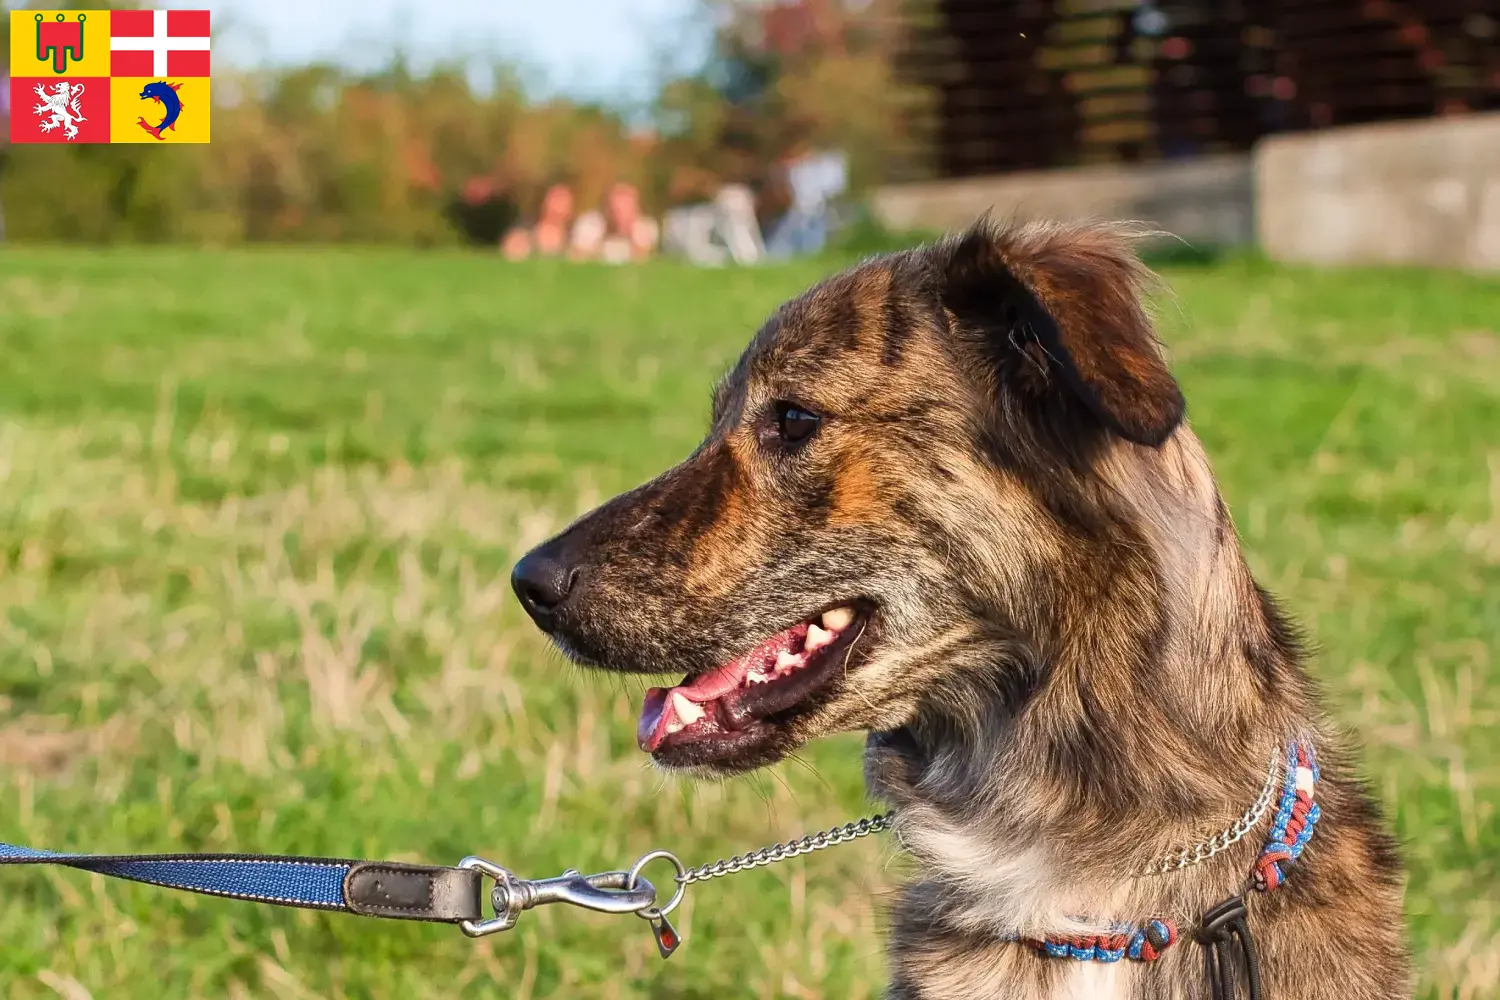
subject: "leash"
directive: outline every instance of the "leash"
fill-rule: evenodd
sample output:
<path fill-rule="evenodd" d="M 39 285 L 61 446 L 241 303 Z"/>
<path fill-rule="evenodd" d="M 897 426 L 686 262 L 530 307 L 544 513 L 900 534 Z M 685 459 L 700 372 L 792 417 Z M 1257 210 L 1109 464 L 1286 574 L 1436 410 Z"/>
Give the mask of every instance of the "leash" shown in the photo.
<path fill-rule="evenodd" d="M 886 813 L 689 869 L 670 851 L 656 850 L 642 855 L 629 869 L 584 875 L 573 869 L 555 877 L 528 881 L 485 859 L 467 856 L 456 867 L 293 856 L 221 854 L 104 855 L 57 853 L 0 842 L 0 865 L 54 865 L 183 891 L 274 905 L 349 913 L 369 917 L 457 924 L 466 935 L 476 938 L 513 928 L 523 911 L 558 902 L 609 914 L 635 914 L 649 922 L 662 959 L 669 957 L 683 941 L 666 917 L 680 904 L 689 885 L 775 863 L 854 840 L 889 828 L 894 814 Z M 661 859 L 673 865 L 675 890 L 666 905 L 657 907 L 658 889 L 641 874 L 646 865 Z M 491 879 L 491 917 L 483 916 L 483 879 Z"/>
<path fill-rule="evenodd" d="M 467 856 L 455 867 L 303 857 L 222 854 L 110 855 L 63 854 L 0 843 L 0 865 L 57 865 L 179 890 L 276 905 L 346 912 L 362 916 L 459 924 L 465 934 L 475 938 L 513 928 L 522 912 L 545 904 L 564 903 L 604 913 L 633 913 L 649 922 L 662 959 L 668 958 L 683 941 L 666 917 L 679 906 L 689 885 L 780 862 L 890 829 L 895 813 L 889 812 L 688 869 L 671 851 L 655 850 L 642 855 L 628 870 L 585 875 L 571 869 L 554 878 L 527 880 L 485 859 Z M 1141 876 L 1159 875 L 1202 862 L 1242 839 L 1260 820 L 1269 806 L 1278 773 L 1285 777 L 1270 835 L 1242 891 L 1210 909 L 1199 921 L 1194 938 L 1203 947 L 1212 1000 L 1233 1000 L 1237 992 L 1239 965 L 1243 964 L 1250 1000 L 1263 998 L 1258 955 L 1248 926 L 1246 900 L 1249 891 L 1271 892 L 1285 881 L 1285 867 L 1301 857 L 1322 811 L 1312 799 L 1319 772 L 1311 744 L 1296 740 L 1287 745 L 1284 758 L 1274 755 L 1262 795 L 1233 825 L 1202 844 L 1174 851 L 1136 873 Z M 1108 935 L 1011 939 L 1051 957 L 1110 963 L 1125 959 L 1152 963 L 1180 938 L 1174 921 L 1153 918 L 1138 926 L 1119 925 Z M 673 865 L 675 890 L 666 905 L 658 906 L 657 888 L 642 875 L 643 868 L 659 859 Z M 482 916 L 482 879 L 493 880 L 490 898 L 494 916 Z"/>

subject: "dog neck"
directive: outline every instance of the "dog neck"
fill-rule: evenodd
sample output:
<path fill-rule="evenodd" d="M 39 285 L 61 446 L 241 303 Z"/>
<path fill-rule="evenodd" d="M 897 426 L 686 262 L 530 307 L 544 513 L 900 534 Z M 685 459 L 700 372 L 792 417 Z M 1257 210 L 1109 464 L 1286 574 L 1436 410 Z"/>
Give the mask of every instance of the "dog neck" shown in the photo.
<path fill-rule="evenodd" d="M 922 705 L 906 727 L 870 737 L 866 775 L 873 794 L 895 805 L 903 844 L 927 874 L 953 894 L 953 915 L 972 930 L 1042 934 L 1082 930 L 1078 915 L 1121 917 L 1133 909 L 1168 905 L 1184 879 L 1138 879 L 1134 875 L 1159 855 L 1225 829 L 1255 801 L 1266 780 L 1268 756 L 1304 727 L 1305 685 L 1295 641 L 1268 597 L 1254 583 L 1196 441 L 1185 429 L 1144 467 L 1140 456 L 1122 452 L 1102 464 L 1107 483 L 1126 506 L 1152 559 L 1130 580 L 1104 578 L 1033 647 L 1034 660 L 1007 655 L 983 666 L 963 692 L 969 702 L 960 710 L 938 698 Z M 1187 879 L 1224 896 L 1244 877 L 1248 846 Z"/>

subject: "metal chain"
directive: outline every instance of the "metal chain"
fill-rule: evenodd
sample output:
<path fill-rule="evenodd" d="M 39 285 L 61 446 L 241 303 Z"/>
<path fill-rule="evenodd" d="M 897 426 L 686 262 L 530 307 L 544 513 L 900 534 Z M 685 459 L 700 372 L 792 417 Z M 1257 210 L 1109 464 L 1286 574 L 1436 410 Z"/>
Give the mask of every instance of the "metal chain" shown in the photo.
<path fill-rule="evenodd" d="M 894 821 L 895 812 L 888 812 L 745 853 L 688 869 L 674 877 L 677 884 L 685 886 L 779 862 L 834 846 L 889 829 Z M 1141 870 L 1142 875 L 1162 874 L 1205 861 L 1241 840 L 1263 817 L 1274 795 L 1281 757 L 1279 752 L 1273 751 L 1264 785 L 1258 798 L 1245 813 L 1228 828 L 1197 844 L 1178 848 L 1156 859 Z"/>
<path fill-rule="evenodd" d="M 894 811 L 872 817 L 868 817 L 810 835 L 805 836 L 689 869 L 675 877 L 677 882 L 684 886 L 778 862 L 850 841 L 890 828 L 894 819 Z"/>
<path fill-rule="evenodd" d="M 1265 783 L 1258 798 L 1243 815 L 1228 828 L 1197 844 L 1176 848 L 1150 862 L 1137 873 L 1142 877 L 1169 873 L 1206 861 L 1239 841 L 1259 823 L 1274 797 L 1276 780 L 1282 769 L 1282 753 L 1277 749 L 1273 749 Z"/>
<path fill-rule="evenodd" d="M 492 901 L 497 915 L 490 920 L 463 922 L 464 933 L 476 937 L 511 928 L 521 911 L 545 903 L 566 902 L 585 908 L 614 913 L 633 912 L 649 922 L 663 958 L 669 957 L 682 941 L 666 918 L 679 905 L 689 885 L 791 859 L 892 828 L 896 813 L 888 812 L 689 869 L 671 851 L 655 850 L 640 857 L 628 872 L 610 872 L 587 876 L 571 870 L 556 878 L 532 881 L 517 879 L 513 874 L 480 858 L 466 858 L 459 867 L 475 868 L 495 879 Z M 1243 838 L 1262 819 L 1274 795 L 1280 755 L 1273 751 L 1265 784 L 1258 799 L 1235 823 L 1206 841 L 1169 852 L 1138 871 L 1139 875 L 1153 875 L 1178 870 L 1211 858 Z M 622 900 L 624 894 L 636 892 L 644 866 L 657 859 L 669 861 L 675 868 L 675 891 L 665 905 L 656 905 L 654 887 L 645 900 Z"/>
<path fill-rule="evenodd" d="M 868 817 L 823 831 L 688 869 L 674 877 L 677 884 L 685 886 L 787 860 L 889 829 L 894 821 L 894 811 Z M 1263 817 L 1274 795 L 1281 757 L 1279 752 L 1273 751 L 1265 783 L 1257 800 L 1230 827 L 1199 843 L 1174 849 L 1145 866 L 1138 874 L 1153 875 L 1175 871 L 1209 859 L 1241 840 Z"/>

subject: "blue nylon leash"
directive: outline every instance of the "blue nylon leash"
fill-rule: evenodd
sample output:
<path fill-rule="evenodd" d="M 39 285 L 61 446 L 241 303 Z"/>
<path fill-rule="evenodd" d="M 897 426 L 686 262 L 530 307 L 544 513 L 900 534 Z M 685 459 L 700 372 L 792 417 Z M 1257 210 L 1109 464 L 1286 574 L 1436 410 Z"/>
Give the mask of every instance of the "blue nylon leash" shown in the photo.
<path fill-rule="evenodd" d="M 469 857 L 453 867 L 309 857 L 223 854 L 101 855 L 57 853 L 0 842 L 0 865 L 55 865 L 177 890 L 260 903 L 350 913 L 363 916 L 459 924 L 467 935 L 477 937 L 512 927 L 521 911 L 551 902 L 564 902 L 604 912 L 656 915 L 656 888 L 636 870 L 584 876 L 572 870 L 552 879 L 526 881 L 481 858 Z M 494 879 L 491 902 L 496 915 L 486 920 L 482 910 L 483 879 Z"/>
<path fill-rule="evenodd" d="M 662 959 L 670 956 L 684 940 L 666 918 L 682 901 L 688 885 L 772 864 L 852 841 L 891 828 L 895 814 L 888 812 L 689 869 L 669 850 L 650 850 L 626 870 L 584 875 L 573 869 L 553 878 L 526 880 L 480 857 L 466 857 L 455 867 L 289 856 L 225 854 L 104 855 L 56 853 L 0 842 L 0 865 L 56 865 L 163 887 L 232 899 L 396 919 L 455 923 L 472 938 L 510 929 L 523 911 L 551 903 L 565 903 L 599 912 L 636 915 L 649 923 Z M 667 861 L 675 871 L 671 898 L 660 904 L 655 887 L 641 873 L 648 863 Z M 485 919 L 481 902 L 484 878 L 494 880 L 489 899 L 495 915 Z"/>
<path fill-rule="evenodd" d="M 347 910 L 343 886 L 348 874 L 358 862 L 329 859 L 263 857 L 231 855 L 90 855 L 55 853 L 0 842 L 0 864 L 23 865 L 56 865 L 176 889 L 245 900 L 319 909 Z"/>

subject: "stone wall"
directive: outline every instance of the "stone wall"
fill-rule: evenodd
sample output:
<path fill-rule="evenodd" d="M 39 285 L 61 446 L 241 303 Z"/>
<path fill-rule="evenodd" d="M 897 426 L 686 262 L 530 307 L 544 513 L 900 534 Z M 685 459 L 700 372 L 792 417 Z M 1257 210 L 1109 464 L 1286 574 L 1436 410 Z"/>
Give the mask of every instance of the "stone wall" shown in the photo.
<path fill-rule="evenodd" d="M 1147 222 L 1205 249 L 1258 242 L 1272 259 L 1317 264 L 1417 264 L 1500 271 L 1500 112 L 1291 134 L 1263 140 L 1252 153 L 1170 162 L 1065 169 L 886 187 L 874 193 L 871 206 L 878 219 L 893 229 L 957 229 L 990 208 L 998 218 L 1131 219 Z"/>
<path fill-rule="evenodd" d="M 986 177 L 893 186 L 877 190 L 872 199 L 871 210 L 882 223 L 895 230 L 922 229 L 951 230 L 965 227 L 989 208 L 998 219 L 1114 219 L 1144 221 L 1203 248 L 1250 243 L 1254 238 L 1253 178 L 1249 155 L 1220 155 L 1187 160 L 1135 165 L 1110 165 L 1006 174 Z"/>
<path fill-rule="evenodd" d="M 1254 150 L 1254 165 L 1259 241 L 1273 259 L 1323 264 L 1416 264 L 1458 267 L 1474 270 L 1500 270 L 1500 113 L 1344 128 L 1268 138 Z"/>

